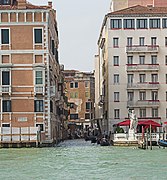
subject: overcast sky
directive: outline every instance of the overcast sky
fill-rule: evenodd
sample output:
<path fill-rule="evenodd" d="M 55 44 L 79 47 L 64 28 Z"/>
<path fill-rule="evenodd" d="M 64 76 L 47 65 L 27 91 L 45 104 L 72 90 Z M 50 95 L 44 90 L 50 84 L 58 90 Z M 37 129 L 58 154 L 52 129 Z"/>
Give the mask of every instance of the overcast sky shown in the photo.
<path fill-rule="evenodd" d="M 97 54 L 97 41 L 99 36 L 100 30 L 104 16 L 109 11 L 109 7 L 111 0 L 53 0 L 53 5 L 57 12 L 57 16 L 59 35 L 59 42 L 60 40 L 59 47 L 59 60 L 60 64 L 64 64 L 66 69 L 74 69 L 82 71 L 92 71 L 94 68 L 94 55 Z M 27 0 L 33 4 L 39 4 L 46 5 L 49 0 Z"/>

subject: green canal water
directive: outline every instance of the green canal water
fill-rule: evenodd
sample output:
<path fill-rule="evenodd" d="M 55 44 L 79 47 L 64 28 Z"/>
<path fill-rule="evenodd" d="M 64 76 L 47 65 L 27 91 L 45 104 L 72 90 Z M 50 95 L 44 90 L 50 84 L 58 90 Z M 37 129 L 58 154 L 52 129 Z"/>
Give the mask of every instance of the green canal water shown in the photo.
<path fill-rule="evenodd" d="M 97 180 L 158 180 L 167 179 L 167 149 L 153 147 L 153 150 L 141 150 L 136 148 L 130 147 L 116 147 L 112 146 L 106 147 L 102 147 L 98 145 L 93 145 L 89 142 L 85 142 L 84 140 L 70 140 L 62 143 L 57 147 L 49 148 L 37 148 L 5 149 L 0 149 L 0 180 Z"/>

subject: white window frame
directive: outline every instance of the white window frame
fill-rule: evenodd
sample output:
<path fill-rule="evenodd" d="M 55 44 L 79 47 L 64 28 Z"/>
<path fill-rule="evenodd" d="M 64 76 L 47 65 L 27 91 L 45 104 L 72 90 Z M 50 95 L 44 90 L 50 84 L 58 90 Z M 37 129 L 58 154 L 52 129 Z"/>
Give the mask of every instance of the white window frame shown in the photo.
<path fill-rule="evenodd" d="M 43 45 L 44 41 L 43 32 L 44 32 L 43 27 L 33 27 L 33 45 Z M 35 43 L 35 29 L 42 29 L 42 43 Z"/>
<path fill-rule="evenodd" d="M 4 28 L 0 28 L 0 45 L 5 45 L 3 46 L 8 45 L 12 44 L 11 43 L 10 30 L 10 28 Z M 3 29 L 8 29 L 9 31 L 9 43 L 7 44 L 2 44 L 1 34 L 1 30 Z"/>

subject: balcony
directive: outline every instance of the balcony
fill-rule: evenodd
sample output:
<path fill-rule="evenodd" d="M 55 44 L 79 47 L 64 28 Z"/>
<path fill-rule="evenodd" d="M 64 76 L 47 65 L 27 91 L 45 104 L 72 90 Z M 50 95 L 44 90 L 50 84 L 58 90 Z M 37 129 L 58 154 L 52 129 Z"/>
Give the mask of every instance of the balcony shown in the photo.
<path fill-rule="evenodd" d="M 127 90 L 134 90 L 147 89 L 150 90 L 148 89 L 153 90 L 158 90 L 160 85 L 159 86 L 159 82 L 146 82 L 144 83 L 128 83 L 127 86 Z"/>
<path fill-rule="evenodd" d="M 11 94 L 11 86 L 9 85 L 2 85 L 0 88 L 1 95 L 2 94 Z"/>
<path fill-rule="evenodd" d="M 126 46 L 126 53 L 158 53 L 159 47 L 158 45 L 153 45 L 155 46 L 149 45 L 142 46 L 138 45 L 134 45 L 132 46 Z"/>
<path fill-rule="evenodd" d="M 141 71 L 159 71 L 159 64 L 127 64 L 127 70 L 128 72 Z"/>
<path fill-rule="evenodd" d="M 159 107 L 160 103 L 160 101 L 158 100 L 139 100 L 137 101 L 128 101 L 127 104 L 128 107 L 134 107 L 138 108 L 143 107 Z"/>
<path fill-rule="evenodd" d="M 35 86 L 34 89 L 34 94 L 37 94 L 35 95 L 39 94 L 40 96 L 40 94 L 44 95 L 44 86 Z"/>

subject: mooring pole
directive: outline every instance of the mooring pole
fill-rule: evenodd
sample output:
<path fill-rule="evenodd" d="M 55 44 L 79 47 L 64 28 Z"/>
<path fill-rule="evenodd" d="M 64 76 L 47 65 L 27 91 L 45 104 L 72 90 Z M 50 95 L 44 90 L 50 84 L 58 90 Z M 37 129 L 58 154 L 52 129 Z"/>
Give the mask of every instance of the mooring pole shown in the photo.
<path fill-rule="evenodd" d="M 152 132 L 151 128 L 152 130 L 151 125 L 150 123 L 150 150 L 152 150 L 152 137 L 151 134 L 152 136 L 151 130 Z"/>

